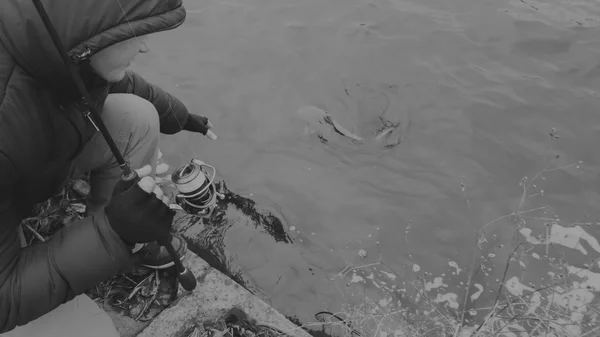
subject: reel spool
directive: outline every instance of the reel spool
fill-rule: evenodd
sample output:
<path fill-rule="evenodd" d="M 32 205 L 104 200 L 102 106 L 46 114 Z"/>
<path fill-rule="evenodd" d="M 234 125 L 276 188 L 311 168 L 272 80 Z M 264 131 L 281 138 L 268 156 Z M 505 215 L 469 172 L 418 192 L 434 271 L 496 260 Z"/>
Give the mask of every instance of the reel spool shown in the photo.
<path fill-rule="evenodd" d="M 190 163 L 182 166 L 172 173 L 172 181 L 175 185 L 179 193 L 175 197 L 176 203 L 188 214 L 204 217 L 209 217 L 216 206 L 217 198 L 224 199 L 224 194 L 217 191 L 214 182 L 216 171 L 214 167 L 203 162 L 197 159 L 192 159 Z M 207 173 L 204 167 L 211 169 L 211 175 Z"/>

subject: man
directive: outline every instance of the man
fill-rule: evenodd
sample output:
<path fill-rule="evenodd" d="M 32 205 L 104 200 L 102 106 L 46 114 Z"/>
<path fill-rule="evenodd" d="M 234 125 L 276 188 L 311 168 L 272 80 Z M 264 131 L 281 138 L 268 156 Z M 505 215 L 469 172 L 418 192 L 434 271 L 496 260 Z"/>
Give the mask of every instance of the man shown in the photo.
<path fill-rule="evenodd" d="M 160 133 L 174 134 L 182 130 L 201 133 L 215 140 L 207 118 L 189 113 L 179 100 L 126 69 L 135 55 L 146 51 L 145 36 L 152 33 L 176 28 L 184 22 L 185 12 L 180 0 L 43 0 L 44 7 L 71 59 L 75 65 L 117 146 L 127 161 L 142 179 L 127 190 L 120 181 L 121 171 L 103 137 L 84 116 L 86 109 L 79 93 L 31 0 L 1 0 L 0 5 L 0 336 L 62 336 L 67 337 L 118 336 L 105 313 L 82 293 L 88 289 L 131 267 L 135 261 L 152 268 L 164 268 L 174 264 L 164 249 L 156 244 L 156 240 L 166 240 L 174 213 L 167 207 L 168 201 L 153 179 Z M 90 171 L 91 192 L 87 202 L 86 217 L 57 232 L 48 242 L 20 247 L 17 230 L 22 219 L 30 214 L 35 205 L 56 193 L 69 178 Z M 185 242 L 174 235 L 173 245 L 183 257 Z"/>

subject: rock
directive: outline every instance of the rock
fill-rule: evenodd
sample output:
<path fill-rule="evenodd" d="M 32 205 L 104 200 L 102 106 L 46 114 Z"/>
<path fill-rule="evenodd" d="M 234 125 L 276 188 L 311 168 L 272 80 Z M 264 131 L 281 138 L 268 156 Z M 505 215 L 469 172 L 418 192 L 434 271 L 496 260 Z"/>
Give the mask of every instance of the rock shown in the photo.
<path fill-rule="evenodd" d="M 307 332 L 299 328 L 274 309 L 242 287 L 233 282 L 222 273 L 212 268 L 202 259 L 189 251 L 186 255 L 186 265 L 194 274 L 199 281 L 196 288 L 190 292 L 184 291 L 175 303 L 162 311 L 137 337 L 145 337 L 157 336 L 170 337 L 177 337 L 187 335 L 194 330 L 196 324 L 202 317 L 213 316 L 219 316 L 234 307 L 238 307 L 262 325 L 271 326 L 279 330 L 287 331 L 289 337 L 311 337 Z"/>

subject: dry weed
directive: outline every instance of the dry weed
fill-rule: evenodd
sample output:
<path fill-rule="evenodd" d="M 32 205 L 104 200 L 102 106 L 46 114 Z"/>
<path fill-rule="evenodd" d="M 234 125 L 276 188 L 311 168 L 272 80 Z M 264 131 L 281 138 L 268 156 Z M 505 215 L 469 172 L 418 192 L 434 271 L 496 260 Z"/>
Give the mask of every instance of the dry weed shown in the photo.
<path fill-rule="evenodd" d="M 142 321 L 150 320 L 158 314 L 177 297 L 178 285 L 175 272 L 170 268 L 160 272 L 142 267 L 123 274 L 117 275 L 108 281 L 103 282 L 85 293 L 100 304 L 108 304 L 123 314 Z M 65 186 L 54 196 L 35 206 L 31 216 L 22 221 L 24 245 L 29 245 L 48 241 L 54 233 L 76 221 L 83 218 L 85 213 L 85 198 L 89 192 L 89 187 L 84 176 L 83 179 L 74 179 Z"/>

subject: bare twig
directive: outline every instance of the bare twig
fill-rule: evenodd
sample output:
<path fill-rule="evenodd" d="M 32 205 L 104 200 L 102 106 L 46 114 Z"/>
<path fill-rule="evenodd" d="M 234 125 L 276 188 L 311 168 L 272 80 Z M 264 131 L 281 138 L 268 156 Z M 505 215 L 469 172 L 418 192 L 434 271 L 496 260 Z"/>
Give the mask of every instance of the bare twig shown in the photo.
<path fill-rule="evenodd" d="M 460 322 L 455 331 L 455 336 L 457 335 L 464 325 L 465 319 L 465 315 L 468 301 L 469 297 L 469 292 L 473 282 L 474 277 L 481 267 L 481 262 L 477 269 L 473 270 L 477 260 L 479 254 L 476 254 L 476 251 L 479 246 L 478 243 L 480 239 L 479 230 L 475 234 L 475 244 L 472 250 L 472 260 L 469 268 L 471 271 L 468 275 L 467 284 L 466 282 L 463 304 L 461 312 Z M 475 226 L 470 210 L 470 203 L 466 193 L 466 185 L 463 177 L 463 181 L 461 183 L 461 190 L 468 218 L 472 228 L 476 227 Z"/>
<path fill-rule="evenodd" d="M 581 337 L 585 337 L 590 336 L 594 333 L 595 333 L 600 330 L 600 325 L 598 326 L 597 326 L 591 330 L 580 336 Z"/>
<path fill-rule="evenodd" d="M 35 230 L 30 226 L 28 224 L 24 224 L 24 225 L 28 230 L 32 232 L 32 233 L 36 238 L 42 242 L 46 242 L 46 239 L 45 239 Z"/>
<path fill-rule="evenodd" d="M 427 304 L 443 318 L 449 326 L 453 326 L 453 325 L 444 314 L 441 313 L 438 308 L 434 304 L 430 302 L 426 295 L 419 289 L 410 282 L 403 277 L 403 276 L 396 272 L 393 268 L 382 261 L 381 260 L 381 264 L 386 267 L 393 273 L 398 277 L 407 283 L 411 285 L 416 292 L 425 302 Z"/>

